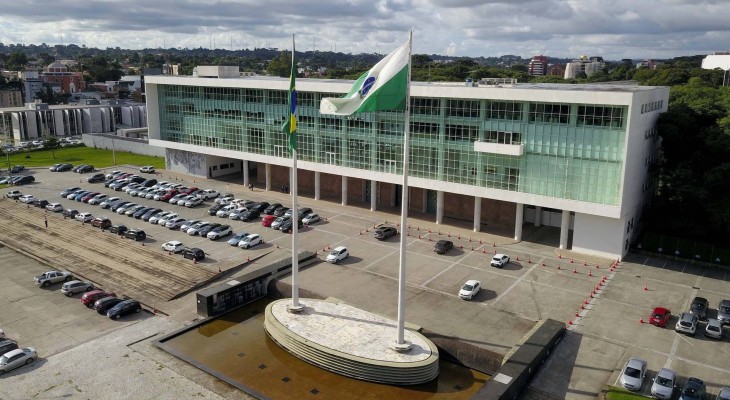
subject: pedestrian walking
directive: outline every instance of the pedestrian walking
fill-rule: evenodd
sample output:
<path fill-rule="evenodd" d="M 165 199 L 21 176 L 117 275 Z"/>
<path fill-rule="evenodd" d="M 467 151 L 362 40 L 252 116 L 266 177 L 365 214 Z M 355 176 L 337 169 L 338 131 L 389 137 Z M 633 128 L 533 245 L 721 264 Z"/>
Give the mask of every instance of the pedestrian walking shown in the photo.
<path fill-rule="evenodd" d="M 44 223 L 46 228 L 48 228 L 48 222 L 47 217 L 44 217 Z"/>

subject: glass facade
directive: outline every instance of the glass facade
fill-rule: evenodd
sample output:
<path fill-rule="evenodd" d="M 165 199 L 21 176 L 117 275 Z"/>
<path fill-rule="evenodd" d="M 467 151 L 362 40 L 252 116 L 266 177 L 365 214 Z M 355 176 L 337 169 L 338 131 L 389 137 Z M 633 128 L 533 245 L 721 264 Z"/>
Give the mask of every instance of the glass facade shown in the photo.
<path fill-rule="evenodd" d="M 411 121 L 410 176 L 607 205 L 618 205 L 626 132 L 627 106 L 591 104 L 411 97 Z M 287 92 L 282 90 L 230 88 L 158 84 L 161 140 L 288 158 L 287 137 L 280 129 L 288 115 Z M 306 161 L 390 173 L 402 173 L 404 112 L 379 112 L 346 117 L 319 115 L 319 104 L 321 97 L 338 97 L 339 93 L 300 92 L 298 96 L 298 128 L 299 158 Z M 478 152 L 474 150 L 474 141 L 524 146 L 523 156 Z"/>

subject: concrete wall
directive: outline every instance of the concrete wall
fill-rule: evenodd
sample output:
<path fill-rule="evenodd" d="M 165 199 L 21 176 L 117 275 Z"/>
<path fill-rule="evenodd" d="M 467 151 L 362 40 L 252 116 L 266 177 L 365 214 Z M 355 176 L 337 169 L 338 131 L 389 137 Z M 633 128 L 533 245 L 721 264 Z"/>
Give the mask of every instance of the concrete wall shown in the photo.
<path fill-rule="evenodd" d="M 618 219 L 608 218 L 586 214 L 576 213 L 574 223 L 574 232 L 573 237 L 572 250 L 577 252 L 611 258 L 620 258 L 625 253 L 624 246 L 626 236 L 625 219 Z"/>
<path fill-rule="evenodd" d="M 207 176 L 206 154 L 204 154 L 172 149 L 166 149 L 166 169 L 171 171 L 198 176 L 203 178 Z"/>
<path fill-rule="evenodd" d="M 242 169 L 242 161 L 240 160 L 209 155 L 206 157 L 207 177 L 216 177 L 236 173 L 241 173 Z"/>
<path fill-rule="evenodd" d="M 83 134 L 81 141 L 88 147 L 111 150 L 114 148 L 117 151 L 121 151 L 153 156 L 165 157 L 166 153 L 164 148 L 153 146 L 149 146 L 146 141 L 132 139 L 120 137 L 113 137 L 112 135 L 94 134 Z M 114 142 L 112 145 L 112 139 L 113 138 Z"/>

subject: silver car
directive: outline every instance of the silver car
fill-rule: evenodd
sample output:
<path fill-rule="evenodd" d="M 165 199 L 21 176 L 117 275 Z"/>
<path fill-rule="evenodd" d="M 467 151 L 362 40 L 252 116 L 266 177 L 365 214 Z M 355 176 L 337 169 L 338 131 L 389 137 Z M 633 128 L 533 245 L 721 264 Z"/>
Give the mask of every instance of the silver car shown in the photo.
<path fill-rule="evenodd" d="M 720 389 L 720 391 L 717 396 L 716 400 L 730 400 L 730 387 L 724 387 Z"/>
<path fill-rule="evenodd" d="M 26 364 L 30 364 L 36 359 L 37 355 L 35 348 L 30 347 L 28 348 L 16 349 L 6 353 L 0 358 L 0 374 L 3 374 Z"/>
<path fill-rule="evenodd" d="M 718 318 L 717 318 L 723 325 L 726 324 L 730 324 L 730 300 L 723 300 L 719 302 L 718 311 Z"/>
<path fill-rule="evenodd" d="M 722 339 L 722 323 L 717 319 L 708 319 L 706 324 L 705 331 L 705 336 L 716 339 Z"/>
<path fill-rule="evenodd" d="M 694 336 L 696 332 L 698 321 L 697 315 L 692 314 L 688 312 L 683 312 L 679 317 L 678 321 L 675 326 L 675 331 L 677 332 L 690 334 L 690 335 Z"/>
<path fill-rule="evenodd" d="M 654 382 L 651 388 L 651 395 L 658 399 L 671 399 L 677 384 L 677 372 L 667 368 L 661 368 L 653 380 Z"/>
<path fill-rule="evenodd" d="M 647 366 L 647 362 L 638 358 L 630 358 L 625 365 L 621 373 L 620 382 L 623 387 L 632 391 L 638 391 L 641 389 L 645 375 Z"/>
<path fill-rule="evenodd" d="M 91 283 L 78 280 L 71 280 L 73 281 L 66 282 L 62 285 L 61 292 L 66 296 L 70 297 L 77 293 L 86 292 L 90 291 L 94 289 L 94 285 Z"/>

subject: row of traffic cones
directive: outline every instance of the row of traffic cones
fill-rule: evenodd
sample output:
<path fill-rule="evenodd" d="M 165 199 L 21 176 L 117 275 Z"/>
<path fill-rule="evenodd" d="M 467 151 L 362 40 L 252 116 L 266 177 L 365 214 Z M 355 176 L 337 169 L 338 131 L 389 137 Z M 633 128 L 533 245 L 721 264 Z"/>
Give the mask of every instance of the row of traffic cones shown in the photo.
<path fill-rule="evenodd" d="M 589 308 L 587 308 L 590 304 L 590 299 L 596 298 L 600 291 L 604 289 L 603 286 L 607 285 L 607 276 L 604 275 L 598 283 L 591 292 L 588 297 L 584 298 L 583 302 L 580 306 L 580 310 L 576 311 L 575 315 L 576 319 L 575 323 L 577 323 L 577 318 L 580 318 L 580 312 Z M 573 319 L 570 319 L 567 323 L 568 327 L 574 325 Z"/>

